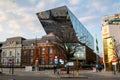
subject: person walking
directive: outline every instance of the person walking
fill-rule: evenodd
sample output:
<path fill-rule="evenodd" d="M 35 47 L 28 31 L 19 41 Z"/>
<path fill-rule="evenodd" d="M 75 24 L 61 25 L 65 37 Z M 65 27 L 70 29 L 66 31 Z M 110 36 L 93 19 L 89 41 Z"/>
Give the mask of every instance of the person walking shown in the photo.
<path fill-rule="evenodd" d="M 56 72 L 56 66 L 54 66 L 54 75 Z"/>

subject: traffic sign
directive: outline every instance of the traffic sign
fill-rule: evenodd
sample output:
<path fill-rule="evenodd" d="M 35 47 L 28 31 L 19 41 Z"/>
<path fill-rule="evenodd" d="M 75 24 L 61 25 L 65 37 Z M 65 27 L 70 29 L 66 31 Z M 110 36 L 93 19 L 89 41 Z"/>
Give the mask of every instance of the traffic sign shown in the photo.
<path fill-rule="evenodd" d="M 116 65 L 117 63 L 116 62 L 112 62 L 112 65 Z"/>
<path fill-rule="evenodd" d="M 74 66 L 74 62 L 67 62 L 65 66 Z"/>
<path fill-rule="evenodd" d="M 114 58 L 110 61 L 115 62 L 117 62 L 117 60 L 118 59 Z"/>

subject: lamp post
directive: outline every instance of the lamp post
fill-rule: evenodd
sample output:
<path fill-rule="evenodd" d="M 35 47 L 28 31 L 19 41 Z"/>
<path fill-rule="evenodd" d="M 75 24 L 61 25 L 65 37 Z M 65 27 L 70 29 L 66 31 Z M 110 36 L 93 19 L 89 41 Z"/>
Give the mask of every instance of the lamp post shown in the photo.
<path fill-rule="evenodd" d="M 35 61 L 35 71 L 38 71 L 38 64 L 39 66 L 38 61 L 38 57 Z"/>
<path fill-rule="evenodd" d="M 80 55 L 81 54 L 78 53 L 74 54 L 74 55 L 76 59 L 76 63 L 77 67 L 76 72 L 76 77 L 78 77 L 79 73 L 79 69 L 78 65 L 79 67 L 78 60 L 80 56 Z"/>

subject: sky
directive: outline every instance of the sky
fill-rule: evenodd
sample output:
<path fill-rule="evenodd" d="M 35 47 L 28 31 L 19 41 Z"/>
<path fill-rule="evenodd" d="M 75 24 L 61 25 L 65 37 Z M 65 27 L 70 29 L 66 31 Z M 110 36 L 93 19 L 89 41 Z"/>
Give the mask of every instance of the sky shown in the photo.
<path fill-rule="evenodd" d="M 94 38 L 95 40 L 97 37 L 99 46 L 100 54 L 102 53 L 101 40 L 101 25 L 102 27 L 101 21 L 103 16 L 119 13 L 120 13 L 120 0 L 49 0 L 51 1 L 47 0 L 0 0 L 0 42 L 4 41 L 8 38 L 12 37 L 21 36 L 27 39 L 36 38 L 36 35 L 39 39 L 40 38 L 46 34 L 44 30 L 41 25 L 41 24 L 38 19 L 36 13 L 54 8 L 66 5 L 73 13 L 79 20 L 87 29 L 92 35 Z"/>

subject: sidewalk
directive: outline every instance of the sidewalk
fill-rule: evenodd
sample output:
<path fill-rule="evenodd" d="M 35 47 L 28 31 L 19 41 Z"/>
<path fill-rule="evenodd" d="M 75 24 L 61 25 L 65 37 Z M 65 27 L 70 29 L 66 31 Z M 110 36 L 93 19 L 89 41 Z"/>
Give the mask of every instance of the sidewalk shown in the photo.
<path fill-rule="evenodd" d="M 37 71 L 25 71 L 25 69 L 20 68 L 18 69 L 14 69 L 14 75 L 21 76 L 36 76 L 36 77 L 41 75 L 45 75 L 49 77 L 59 78 L 63 77 L 61 78 L 71 78 L 76 77 L 76 71 L 70 71 L 70 74 L 67 74 L 66 71 L 62 71 L 58 74 L 56 73 L 55 75 L 53 70 L 49 70 Z M 120 78 L 120 73 L 116 73 L 116 75 L 114 75 L 112 71 L 106 71 L 98 72 L 94 72 L 91 70 L 79 70 L 79 76 L 77 77 L 83 78 L 94 77 L 98 76 L 96 77 L 115 77 Z M 3 69 L 3 74 L 6 75 L 12 75 L 9 73 L 9 69 L 7 68 L 5 69 Z"/>
<path fill-rule="evenodd" d="M 98 76 L 96 77 L 102 77 L 100 78 L 105 77 L 115 77 L 120 78 L 120 73 L 116 72 L 116 75 L 113 75 L 115 74 L 111 71 L 106 71 L 98 72 L 94 72 L 91 70 L 79 70 L 79 76 L 77 77 L 83 78 L 94 77 Z M 60 77 L 70 77 L 68 78 L 76 77 L 76 72 L 74 71 L 73 73 L 71 70 L 70 74 L 67 74 L 66 71 L 63 71 L 59 74 L 55 74 L 55 76 Z M 54 74 L 53 73 L 53 75 L 54 75 Z"/>
<path fill-rule="evenodd" d="M 91 73 L 93 74 L 105 77 L 120 77 L 120 72 L 116 72 L 116 74 L 115 74 L 111 71 L 103 71 L 101 72 L 95 72 Z"/>

